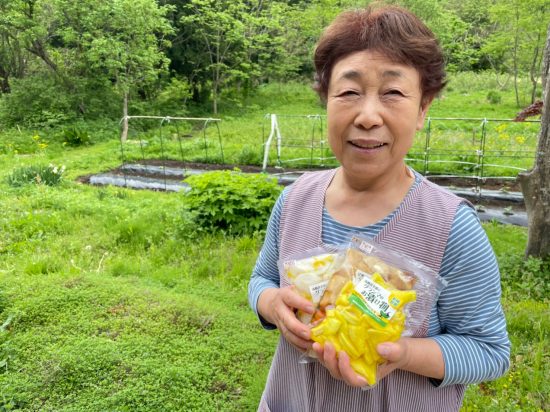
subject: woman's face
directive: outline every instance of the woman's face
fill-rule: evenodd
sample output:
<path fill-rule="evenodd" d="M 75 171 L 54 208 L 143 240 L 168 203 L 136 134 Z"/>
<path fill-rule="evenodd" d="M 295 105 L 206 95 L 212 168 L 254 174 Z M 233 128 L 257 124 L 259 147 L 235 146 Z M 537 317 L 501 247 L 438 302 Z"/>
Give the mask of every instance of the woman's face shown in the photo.
<path fill-rule="evenodd" d="M 333 68 L 328 88 L 327 105 L 328 132 L 330 147 L 347 174 L 360 179 L 369 179 L 392 175 L 403 170 L 404 159 L 413 142 L 416 131 L 422 128 L 429 103 L 422 105 L 422 92 L 420 86 L 420 76 L 416 69 L 409 66 L 392 62 L 384 55 L 374 51 L 360 51 L 343 58 L 337 62 Z"/>

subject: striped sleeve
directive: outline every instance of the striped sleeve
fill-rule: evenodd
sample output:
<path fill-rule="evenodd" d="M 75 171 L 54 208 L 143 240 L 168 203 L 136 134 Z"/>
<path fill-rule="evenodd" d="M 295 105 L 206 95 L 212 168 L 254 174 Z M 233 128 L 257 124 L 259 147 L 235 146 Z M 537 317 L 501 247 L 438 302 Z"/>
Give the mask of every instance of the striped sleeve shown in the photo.
<path fill-rule="evenodd" d="M 445 376 L 439 387 L 454 384 L 469 384 L 498 378 L 505 373 L 509 366 L 510 346 L 505 319 L 500 300 L 501 296 L 500 274 L 493 250 L 474 210 L 464 205 L 458 209 L 452 226 L 441 267 L 441 276 L 448 281 L 447 287 L 442 291 L 437 304 L 437 314 L 439 319 L 438 334 L 432 336 L 442 348 L 445 364 Z"/>
<path fill-rule="evenodd" d="M 263 327 L 267 329 L 274 329 L 275 326 L 266 322 L 258 313 L 257 306 L 258 299 L 261 293 L 266 289 L 279 287 L 278 259 L 279 251 L 279 224 L 285 195 L 289 187 L 286 187 L 277 200 L 273 208 L 267 227 L 265 240 L 255 264 L 248 288 L 248 296 L 249 304 L 253 310 L 258 316 Z"/>

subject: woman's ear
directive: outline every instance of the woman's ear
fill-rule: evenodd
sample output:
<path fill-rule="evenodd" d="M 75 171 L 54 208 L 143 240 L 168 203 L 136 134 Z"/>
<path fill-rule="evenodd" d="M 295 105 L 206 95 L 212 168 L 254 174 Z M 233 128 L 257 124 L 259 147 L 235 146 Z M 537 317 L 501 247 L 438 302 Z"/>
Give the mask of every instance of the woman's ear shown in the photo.
<path fill-rule="evenodd" d="M 422 99 L 417 120 L 417 124 L 416 128 L 417 130 L 421 130 L 423 128 L 425 119 L 429 109 L 432 103 L 434 98 L 432 97 L 428 97 L 430 98 L 422 98 Z"/>

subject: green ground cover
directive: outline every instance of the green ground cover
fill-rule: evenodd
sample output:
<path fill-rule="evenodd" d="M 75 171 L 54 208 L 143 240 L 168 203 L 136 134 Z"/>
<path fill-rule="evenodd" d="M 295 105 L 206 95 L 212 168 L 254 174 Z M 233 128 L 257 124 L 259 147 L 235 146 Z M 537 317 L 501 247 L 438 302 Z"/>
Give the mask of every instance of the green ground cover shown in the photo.
<path fill-rule="evenodd" d="M 99 410 L 128 411 L 253 411 L 258 403 L 278 335 L 261 329 L 248 307 L 246 296 L 247 282 L 262 240 L 261 234 L 230 237 L 219 234 L 198 234 L 184 212 L 182 194 L 93 187 L 77 183 L 78 176 L 107 170 L 120 164 L 120 149 L 116 136 L 117 124 L 87 126 L 92 145 L 75 147 L 65 144 L 62 130 L 12 130 L 0 132 L 0 322 L 0 410 L 82 411 Z M 463 411 L 542 411 L 550 409 L 550 357 L 549 264 L 536 259 L 522 260 L 527 230 L 490 222 L 484 226 L 495 249 L 502 270 L 503 300 L 513 346 L 511 372 L 496 381 L 468 387 Z M 314 96 L 297 87 L 272 86 L 250 102 L 252 108 L 234 108 L 222 117 L 224 148 L 230 162 L 257 152 L 263 114 L 273 112 L 314 113 L 320 108 Z M 66 168 L 60 185 L 30 184 L 15 187 L 8 184 L 8 177 L 25 166 L 49 165 Z M 477 98 L 484 111 L 487 91 L 472 92 L 469 100 L 455 95 L 455 89 L 434 106 L 434 115 L 463 116 L 483 110 L 474 108 Z M 488 104 L 493 116 L 509 118 L 518 111 L 505 93 L 499 105 Z M 279 98 L 273 98 L 278 87 Z"/>

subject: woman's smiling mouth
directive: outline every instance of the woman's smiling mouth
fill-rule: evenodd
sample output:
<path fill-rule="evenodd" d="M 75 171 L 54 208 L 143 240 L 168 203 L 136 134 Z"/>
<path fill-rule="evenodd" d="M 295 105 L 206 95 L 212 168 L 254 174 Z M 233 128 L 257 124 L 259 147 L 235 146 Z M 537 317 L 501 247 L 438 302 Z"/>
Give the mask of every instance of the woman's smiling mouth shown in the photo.
<path fill-rule="evenodd" d="M 378 149 L 386 145 L 386 143 L 381 142 L 377 141 L 367 140 L 352 140 L 347 142 L 349 143 L 349 144 L 360 149 L 369 150 L 373 150 Z"/>

